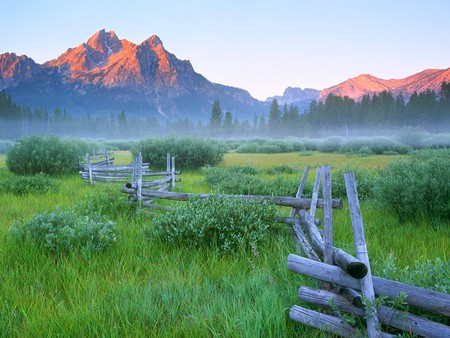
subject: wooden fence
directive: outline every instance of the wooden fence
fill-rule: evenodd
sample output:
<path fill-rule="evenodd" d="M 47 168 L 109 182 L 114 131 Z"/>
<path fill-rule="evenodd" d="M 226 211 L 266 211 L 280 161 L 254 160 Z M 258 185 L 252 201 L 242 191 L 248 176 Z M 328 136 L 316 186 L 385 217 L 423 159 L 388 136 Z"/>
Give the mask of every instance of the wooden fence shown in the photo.
<path fill-rule="evenodd" d="M 408 306 L 450 317 L 450 295 L 405 284 L 390 280 L 372 276 L 369 263 L 367 245 L 365 239 L 363 222 L 358 199 L 355 179 L 353 173 L 344 174 L 357 258 L 333 246 L 332 225 L 331 172 L 329 165 L 317 169 L 312 198 L 308 213 L 306 208 L 293 208 L 289 218 L 282 220 L 293 226 L 297 247 L 306 257 L 290 254 L 287 261 L 290 270 L 318 280 L 322 290 L 301 286 L 297 297 L 302 301 L 317 305 L 322 308 L 328 308 L 328 313 L 319 312 L 296 305 L 290 309 L 290 318 L 298 322 L 335 334 L 346 337 L 366 336 L 371 337 L 388 337 L 393 335 L 381 331 L 380 324 L 416 335 L 427 337 L 450 337 L 450 327 L 425 318 L 385 306 L 376 306 L 376 297 L 382 296 L 392 300 L 402 293 L 406 295 L 406 301 Z M 359 331 L 342 318 L 341 311 L 366 318 L 366 333 Z M 315 202 L 318 197 L 321 178 L 322 176 L 323 214 L 323 237 L 317 226 L 318 220 L 315 219 Z M 300 199 L 310 170 L 306 167 L 296 197 Z"/>
<path fill-rule="evenodd" d="M 144 206 L 148 202 L 148 198 L 142 194 L 143 188 L 150 188 L 159 191 L 165 191 L 171 188 L 175 188 L 175 183 L 181 181 L 175 177 L 182 173 L 175 170 L 175 157 L 171 158 L 169 152 L 167 155 L 167 162 L 166 171 L 158 172 L 152 172 L 148 163 L 143 163 L 141 152 L 139 155 L 133 159 L 133 163 L 129 165 L 112 165 L 112 159 L 108 159 L 93 163 L 90 160 L 89 154 L 86 154 L 86 163 L 81 171 L 79 172 L 82 179 L 91 184 L 99 182 L 120 182 L 125 183 L 124 187 L 130 195 L 130 199 L 142 202 Z"/>

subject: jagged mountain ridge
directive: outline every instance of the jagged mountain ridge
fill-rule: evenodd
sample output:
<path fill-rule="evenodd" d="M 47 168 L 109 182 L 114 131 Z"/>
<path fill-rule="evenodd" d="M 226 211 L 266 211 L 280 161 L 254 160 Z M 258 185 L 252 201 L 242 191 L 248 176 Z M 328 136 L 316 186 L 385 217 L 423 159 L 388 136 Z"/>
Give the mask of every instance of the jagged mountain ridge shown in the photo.
<path fill-rule="evenodd" d="M 319 100 L 324 100 L 330 94 L 349 97 L 356 100 L 360 100 L 365 95 L 370 95 L 384 91 L 389 91 L 395 96 L 402 94 L 407 101 L 414 92 L 419 93 L 428 90 L 439 92 L 441 87 L 442 82 L 450 82 L 450 68 L 441 70 L 439 69 L 428 69 L 413 75 L 407 77 L 403 79 L 393 79 L 387 80 L 375 77 L 369 74 L 362 74 L 356 77 L 347 80 L 335 86 L 322 90 L 319 96 Z"/>
<path fill-rule="evenodd" d="M 89 113 L 93 115 L 99 115 L 123 110 L 130 114 L 143 117 L 155 114 L 169 118 L 177 118 L 188 117 L 193 120 L 204 120 L 209 117 L 213 100 L 219 99 L 223 108 L 232 112 L 239 118 L 249 117 L 262 111 L 264 104 L 250 96 L 248 92 L 242 89 L 213 83 L 200 74 L 195 72 L 190 62 L 186 60 L 179 60 L 165 49 L 161 40 L 155 35 L 138 45 L 126 40 L 120 40 L 114 32 L 101 30 L 76 48 L 70 48 L 57 58 L 39 65 L 30 58 L 13 54 L 4 54 L 0 56 L 0 90 L 7 88 L 18 103 L 38 107 L 65 107 L 71 113 Z"/>
<path fill-rule="evenodd" d="M 296 87 L 287 87 L 284 92 L 282 96 L 278 96 L 268 97 L 265 102 L 270 104 L 275 98 L 280 106 L 285 104 L 296 106 L 302 111 L 308 108 L 312 100 L 317 98 L 320 92 L 319 90 L 308 88 L 303 89 Z"/>

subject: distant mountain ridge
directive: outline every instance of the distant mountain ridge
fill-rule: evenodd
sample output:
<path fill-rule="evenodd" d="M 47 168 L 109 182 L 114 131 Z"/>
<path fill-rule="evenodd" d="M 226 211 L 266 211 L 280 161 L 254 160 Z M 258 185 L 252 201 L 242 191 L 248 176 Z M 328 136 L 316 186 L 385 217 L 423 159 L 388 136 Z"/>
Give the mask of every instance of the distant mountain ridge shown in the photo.
<path fill-rule="evenodd" d="M 77 47 L 69 49 L 57 58 L 39 65 L 30 58 L 9 53 L 0 55 L 0 89 L 8 89 L 18 103 L 38 107 L 66 107 L 70 113 L 89 113 L 94 115 L 122 111 L 143 117 L 154 114 L 170 118 L 181 118 L 188 117 L 193 120 L 204 120 L 209 117 L 213 101 L 219 99 L 224 110 L 229 110 L 241 117 L 248 117 L 262 111 L 264 104 L 250 96 L 246 90 L 209 82 L 204 76 L 195 72 L 190 62 L 186 60 L 179 60 L 165 49 L 161 40 L 155 35 L 138 45 L 126 40 L 120 40 L 114 32 L 102 30 Z"/>
<path fill-rule="evenodd" d="M 267 112 L 271 101 L 276 98 L 280 104 L 297 105 L 301 111 L 306 110 L 312 100 L 323 100 L 330 94 L 345 96 L 359 100 L 365 95 L 371 95 L 385 90 L 391 92 L 395 96 L 402 94 L 406 100 L 415 92 L 421 92 L 429 89 L 438 92 L 443 81 L 450 82 L 450 69 L 428 69 L 402 79 L 385 80 L 368 74 L 362 74 L 331 87 L 322 90 L 288 87 L 282 96 L 273 96 L 262 102 L 252 97 L 246 90 L 210 82 L 202 75 L 196 72 L 189 60 L 180 60 L 173 54 L 167 51 L 159 37 L 154 35 L 139 44 L 135 44 L 125 39 L 120 40 L 112 30 L 108 32 L 103 29 L 94 34 L 86 42 L 68 50 L 57 58 L 41 64 L 24 55 L 19 56 L 13 53 L 0 54 L 0 90 L 6 89 L 16 103 L 34 108 L 46 108 L 51 110 L 57 107 L 66 108 L 69 114 L 89 114 L 95 116 L 107 116 L 124 110 L 128 115 L 143 118 L 154 116 L 170 119 L 188 118 L 193 121 L 208 121 L 214 100 L 220 100 L 223 111 L 230 111 L 238 120 L 249 119 Z"/>
<path fill-rule="evenodd" d="M 442 82 L 450 82 L 450 68 L 441 70 L 439 69 L 428 69 L 413 75 L 407 77 L 403 79 L 394 79 L 386 80 L 367 74 L 362 74 L 356 77 L 347 80 L 335 86 L 320 91 L 319 100 L 324 100 L 330 94 L 349 97 L 356 100 L 360 100 L 365 95 L 370 95 L 384 91 L 389 91 L 395 96 L 402 94 L 407 101 L 414 92 L 419 93 L 428 90 L 439 92 L 441 87 Z"/>
<path fill-rule="evenodd" d="M 307 109 L 309 106 L 312 100 L 316 99 L 320 93 L 320 91 L 315 89 L 306 88 L 302 90 L 301 88 L 295 87 L 287 87 L 282 96 L 275 96 L 266 98 L 266 103 L 271 103 L 275 98 L 280 106 L 285 104 L 298 106 L 300 110 Z"/>

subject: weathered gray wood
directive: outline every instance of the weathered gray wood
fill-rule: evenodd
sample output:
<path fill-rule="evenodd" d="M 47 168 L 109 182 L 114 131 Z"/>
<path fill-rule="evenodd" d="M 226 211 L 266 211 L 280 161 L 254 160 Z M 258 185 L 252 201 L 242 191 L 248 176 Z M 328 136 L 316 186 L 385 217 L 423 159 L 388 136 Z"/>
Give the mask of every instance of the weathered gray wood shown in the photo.
<path fill-rule="evenodd" d="M 132 173 L 133 171 L 133 165 L 121 165 L 119 166 L 102 166 L 98 167 L 94 166 L 91 166 L 92 171 L 99 172 L 127 172 Z M 148 170 L 149 169 L 148 166 L 142 166 L 143 171 L 144 170 Z"/>
<path fill-rule="evenodd" d="M 334 259 L 333 246 L 332 220 L 332 211 L 331 202 L 332 198 L 331 183 L 331 168 L 328 164 L 322 167 L 323 188 L 322 195 L 324 203 L 323 212 L 323 231 L 324 249 L 323 253 L 324 257 L 324 262 L 328 264 L 333 264 Z"/>
<path fill-rule="evenodd" d="M 310 215 L 313 217 L 311 218 L 315 218 L 317 201 L 318 199 L 319 190 L 320 186 L 321 168 L 322 167 L 317 167 L 316 172 L 315 182 L 314 183 L 312 197 L 310 211 Z"/>
<path fill-rule="evenodd" d="M 136 192 L 138 199 L 139 204 L 141 205 L 142 201 L 142 154 L 139 152 L 137 159 L 137 192 Z"/>
<path fill-rule="evenodd" d="M 215 195 L 219 198 L 227 197 L 232 198 L 241 198 L 247 200 L 273 200 L 273 203 L 277 205 L 284 206 L 300 208 L 309 208 L 312 199 L 297 199 L 293 197 L 269 196 L 241 195 Z M 207 198 L 211 195 L 209 194 L 179 193 L 180 192 L 161 192 L 150 190 L 143 190 L 142 192 L 143 196 L 173 200 L 186 201 L 192 198 L 198 198 L 203 199 Z M 332 204 L 333 208 L 342 208 L 342 199 L 333 199 Z M 122 187 L 122 192 L 132 194 L 134 191 L 125 187 Z M 323 202 L 320 198 L 317 202 L 317 207 L 323 207 Z"/>
<path fill-rule="evenodd" d="M 290 318 L 295 321 L 299 322 L 330 333 L 339 335 L 343 337 L 362 337 L 362 335 L 358 335 L 358 332 L 349 324 L 345 320 L 332 316 L 321 313 L 295 305 L 290 309 Z"/>
<path fill-rule="evenodd" d="M 166 170 L 169 174 L 171 172 L 170 161 L 170 153 L 167 153 L 166 156 Z"/>
<path fill-rule="evenodd" d="M 390 308 L 386 306 L 379 306 L 378 311 L 379 321 L 386 325 L 391 326 L 415 335 L 433 338 L 450 337 L 450 327 L 424 318 Z M 340 310 L 360 316 L 365 316 L 364 310 L 353 305 L 343 296 L 324 290 L 320 290 L 304 286 L 301 286 L 298 291 L 298 298 L 303 301 L 313 304 L 330 308 L 332 303 Z"/>
<path fill-rule="evenodd" d="M 410 305 L 421 309 L 447 316 L 450 316 L 450 295 L 448 294 L 422 288 L 378 277 L 372 276 L 375 294 L 379 296 L 385 296 L 391 299 L 395 299 L 401 291 L 407 295 L 406 302 Z M 294 254 L 290 254 L 287 261 L 289 270 L 323 281 L 330 282 L 338 285 L 352 288 L 356 290 L 361 290 L 360 280 L 353 278 L 340 268 L 305 258 Z"/>
<path fill-rule="evenodd" d="M 353 173 L 349 172 L 344 174 L 347 195 L 353 231 L 356 251 L 356 254 L 359 260 L 365 264 L 367 268 L 367 275 L 361 279 L 361 289 L 364 296 L 368 301 L 369 304 L 375 300 L 375 295 L 367 248 L 364 232 L 364 227 L 358 197 L 355 178 Z M 366 308 L 366 320 L 369 338 L 379 337 L 377 310 L 375 306 L 369 305 L 369 308 Z"/>
<path fill-rule="evenodd" d="M 337 248 L 333 248 L 332 253 L 333 263 L 337 265 L 353 277 L 359 279 L 364 277 L 367 273 L 367 268 L 365 264 L 356 258 L 347 253 L 341 249 Z M 313 247 L 319 254 L 323 255 L 324 251 L 325 245 L 321 236 L 320 232 L 311 216 L 304 210 L 299 210 L 300 222 L 305 225 L 308 231 L 309 237 L 311 241 Z"/>
<path fill-rule="evenodd" d="M 87 153 L 86 156 L 86 163 L 89 176 L 89 182 L 92 186 L 93 183 L 92 178 L 92 172 L 90 162 L 89 153 Z"/>
<path fill-rule="evenodd" d="M 172 157 L 172 161 L 171 176 L 171 186 L 173 190 L 175 187 L 175 157 Z"/>
<path fill-rule="evenodd" d="M 303 173 L 302 178 L 297 191 L 296 194 L 295 198 L 301 198 L 304 189 L 306 185 L 307 179 L 310 170 L 310 166 L 306 166 Z M 297 211 L 297 209 L 295 208 L 293 208 L 290 213 L 289 217 L 294 217 Z"/>
<path fill-rule="evenodd" d="M 295 223 L 294 221 L 293 229 L 295 233 L 298 240 L 298 242 L 302 249 L 309 259 L 314 259 L 312 260 L 320 261 L 319 257 L 312 247 L 308 240 L 306 235 L 300 225 L 299 219 L 295 218 Z"/>
<path fill-rule="evenodd" d="M 153 187 L 161 185 L 167 183 L 171 182 L 172 178 L 173 177 L 169 176 L 168 177 L 161 179 L 157 180 L 145 181 L 143 179 L 142 183 L 142 187 Z M 125 186 L 127 187 L 125 188 L 137 188 L 137 184 L 132 182 L 127 182 Z"/>
<path fill-rule="evenodd" d="M 361 295 L 355 290 L 347 287 L 341 287 L 339 290 L 340 295 L 341 295 L 351 304 L 356 307 L 361 309 L 363 308 L 363 304 Z"/>

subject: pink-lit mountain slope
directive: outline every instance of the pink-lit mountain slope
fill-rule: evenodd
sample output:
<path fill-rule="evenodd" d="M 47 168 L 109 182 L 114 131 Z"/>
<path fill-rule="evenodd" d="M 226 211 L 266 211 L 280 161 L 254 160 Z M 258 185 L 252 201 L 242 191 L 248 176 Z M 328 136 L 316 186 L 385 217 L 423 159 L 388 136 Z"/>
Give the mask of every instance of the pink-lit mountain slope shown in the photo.
<path fill-rule="evenodd" d="M 389 91 L 395 96 L 402 94 L 407 99 L 415 92 L 422 92 L 429 89 L 439 93 L 442 82 L 450 82 L 450 68 L 442 70 L 436 69 L 428 69 L 413 75 L 407 77 L 403 79 L 394 79 L 386 80 L 367 74 L 363 74 L 345 81 L 335 86 L 322 90 L 319 96 L 319 100 L 323 100 L 330 94 L 342 96 L 347 96 L 356 100 L 360 100 L 365 94 L 369 95 L 383 91 Z"/>
<path fill-rule="evenodd" d="M 129 114 L 143 116 L 155 115 L 170 118 L 188 117 L 194 120 L 206 120 L 209 116 L 213 101 L 219 99 L 223 108 L 233 112 L 235 117 L 248 117 L 263 109 L 263 103 L 253 98 L 245 90 L 213 83 L 195 71 L 189 61 L 177 59 L 175 55 L 168 52 L 159 38 L 155 34 L 138 45 L 124 39 L 120 40 L 113 31 L 100 30 L 85 42 L 74 48 L 70 48 L 57 58 L 40 65 L 25 56 L 18 57 L 13 54 L 0 54 L 0 89 L 7 89 L 18 103 L 32 106 L 64 107 L 71 113 L 88 113 L 96 115 L 107 114 L 124 110 Z"/>

